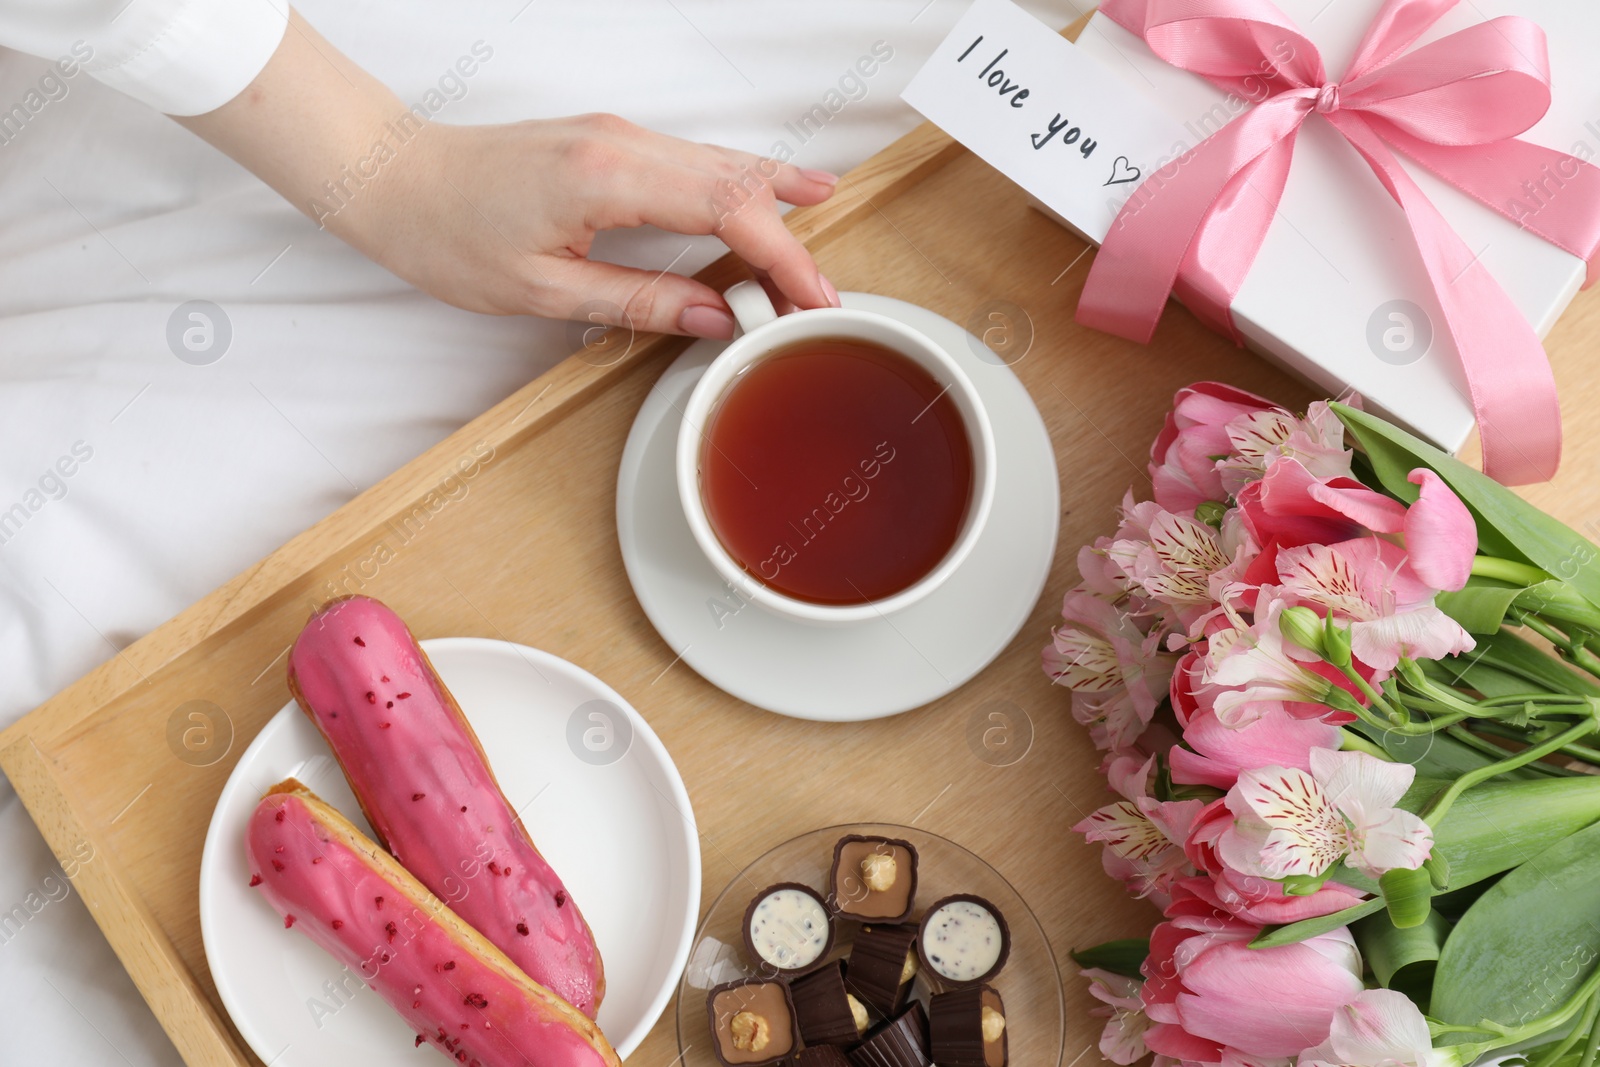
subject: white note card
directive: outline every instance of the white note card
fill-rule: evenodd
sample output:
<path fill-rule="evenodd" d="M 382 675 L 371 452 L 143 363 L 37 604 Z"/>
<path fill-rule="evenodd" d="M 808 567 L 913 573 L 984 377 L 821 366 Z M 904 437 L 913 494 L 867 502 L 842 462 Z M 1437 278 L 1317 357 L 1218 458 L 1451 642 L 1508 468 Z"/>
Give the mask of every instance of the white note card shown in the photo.
<path fill-rule="evenodd" d="M 1009 0 L 976 0 L 901 94 L 911 106 L 1015 182 L 1090 241 L 1102 242 L 1121 206 L 1145 178 L 1187 148 L 1183 126 L 1092 57 Z"/>

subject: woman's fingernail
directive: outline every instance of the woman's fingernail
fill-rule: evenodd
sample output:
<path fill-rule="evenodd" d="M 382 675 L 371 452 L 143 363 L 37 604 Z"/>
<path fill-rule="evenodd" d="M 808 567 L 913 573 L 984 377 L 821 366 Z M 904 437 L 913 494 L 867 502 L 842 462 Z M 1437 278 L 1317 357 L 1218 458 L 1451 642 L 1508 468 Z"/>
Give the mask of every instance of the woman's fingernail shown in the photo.
<path fill-rule="evenodd" d="M 821 288 L 827 297 L 831 306 L 837 308 L 842 306 L 838 293 L 832 283 L 823 275 L 819 273 L 818 277 Z"/>
<path fill-rule="evenodd" d="M 708 339 L 727 340 L 732 338 L 735 327 L 735 321 L 729 313 L 719 308 L 703 305 L 696 305 L 686 308 L 680 315 L 679 328 L 683 333 Z"/>
<path fill-rule="evenodd" d="M 839 176 L 827 171 L 805 168 L 799 168 L 799 173 L 811 181 L 835 187 L 839 180 Z"/>

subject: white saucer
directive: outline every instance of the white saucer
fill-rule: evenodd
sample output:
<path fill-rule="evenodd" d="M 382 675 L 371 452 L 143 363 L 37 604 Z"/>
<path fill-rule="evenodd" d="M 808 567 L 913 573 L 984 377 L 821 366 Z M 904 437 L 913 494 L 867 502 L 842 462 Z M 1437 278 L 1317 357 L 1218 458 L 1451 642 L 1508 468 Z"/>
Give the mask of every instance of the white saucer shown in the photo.
<path fill-rule="evenodd" d="M 921 602 L 899 613 L 857 625 L 824 627 L 795 622 L 743 602 L 723 584 L 692 538 L 675 486 L 674 455 L 681 410 L 694 385 L 725 342 L 697 341 L 666 369 L 642 405 L 626 444 L 618 477 L 617 524 L 621 551 L 632 586 L 648 618 L 680 659 L 713 684 L 748 703 L 789 716 L 824 721 L 857 721 L 893 715 L 923 705 L 956 689 L 993 660 L 1018 632 L 1038 599 L 1053 559 L 1059 523 L 1059 492 L 1053 446 L 1035 405 L 1015 375 L 965 330 L 932 312 L 908 303 L 872 294 L 844 293 L 843 306 L 889 315 L 923 332 L 955 357 L 972 379 L 992 418 L 999 471 L 992 514 L 970 557 L 948 582 Z"/>
<path fill-rule="evenodd" d="M 423 640 L 424 649 L 471 722 L 505 794 L 521 815 L 538 847 L 566 882 L 595 934 L 605 965 L 607 990 L 597 1021 L 623 1058 L 634 1050 L 667 1006 L 687 959 L 700 904 L 701 874 L 697 828 L 681 777 L 652 728 L 616 692 L 587 672 L 546 652 L 481 637 Z M 207 960 L 219 993 L 237 1029 L 262 1061 L 277 1067 L 416 1067 L 425 1057 L 414 1048 L 414 1032 L 378 996 L 303 935 L 288 930 L 249 882 L 244 837 L 248 817 L 267 788 L 292 774 L 370 834 L 370 829 L 317 728 L 291 703 L 274 716 L 244 753 L 219 797 L 206 838 L 200 875 L 200 916 Z"/>

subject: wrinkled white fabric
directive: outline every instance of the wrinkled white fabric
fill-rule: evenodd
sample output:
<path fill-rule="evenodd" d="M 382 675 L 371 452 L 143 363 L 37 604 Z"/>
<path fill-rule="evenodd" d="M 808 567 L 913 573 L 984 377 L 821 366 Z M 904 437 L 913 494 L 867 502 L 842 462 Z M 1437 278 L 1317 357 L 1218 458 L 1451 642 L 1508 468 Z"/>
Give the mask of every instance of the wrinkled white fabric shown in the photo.
<path fill-rule="evenodd" d="M 268 0 L 134 0 L 88 61 L 91 75 L 140 97 L 138 101 L 55 65 L 76 21 L 104 15 L 98 0 L 0 0 L 0 40 L 43 54 L 0 53 L 0 453 L 0 722 L 7 724 L 543 371 L 575 346 L 564 324 L 470 314 L 421 295 L 323 232 L 234 163 L 146 105 L 181 112 L 219 106 L 267 60 Z M 820 0 L 732 3 L 715 0 L 509 0 L 450 6 L 403 0 L 311 0 L 300 9 L 335 45 L 442 123 L 482 123 L 605 110 L 675 135 L 769 153 L 781 140 L 800 165 L 846 171 L 918 122 L 897 93 L 966 5 L 960 0 Z M 8 1063 L 175 1065 L 179 1060 L 9 787 L 0 780 L 0 1009 Z M 654 269 L 697 270 L 723 251 L 717 241 L 641 231 L 603 236 L 595 255 Z M 188 42 L 228 42 L 185 73 L 183 48 L 101 69 L 164 20 L 190 27 Z M 1077 16 L 1069 0 L 1034 0 L 1029 6 L 1054 26 Z M 894 54 L 865 80 L 851 70 L 881 40 Z M 231 338 L 222 357 L 205 363 L 208 320 L 213 354 L 225 323 Z M 491 50 L 465 78 L 456 61 Z M 28 121 L 4 124 L 17 102 Z M 216 305 L 190 319 L 189 301 Z"/>

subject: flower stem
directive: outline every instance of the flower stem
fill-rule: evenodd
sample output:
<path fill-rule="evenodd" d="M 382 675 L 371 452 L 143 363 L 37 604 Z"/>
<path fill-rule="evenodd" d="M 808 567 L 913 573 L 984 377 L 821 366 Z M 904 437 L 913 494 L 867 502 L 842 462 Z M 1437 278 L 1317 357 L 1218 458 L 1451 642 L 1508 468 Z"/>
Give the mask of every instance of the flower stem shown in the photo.
<path fill-rule="evenodd" d="M 1509 754 L 1508 750 L 1484 739 L 1477 734 L 1461 727 L 1447 730 L 1448 735 L 1480 752 L 1497 760 L 1503 759 Z M 1535 761 L 1529 768 L 1549 777 L 1569 777 L 1579 773 Z M 1479 724 L 1476 728 L 1495 737 L 1502 737 L 1523 742 L 1528 740 L 1527 734 L 1505 729 L 1495 729 L 1488 725 Z"/>
<path fill-rule="evenodd" d="M 1538 568 L 1528 564 L 1498 557 L 1476 556 L 1472 561 L 1470 573 L 1475 576 L 1490 578 L 1518 585 L 1528 586 L 1551 580 L 1553 576 Z"/>
<path fill-rule="evenodd" d="M 1587 703 L 1588 697 L 1578 695 L 1543 692 L 1512 694 L 1483 699 L 1478 702 L 1481 707 L 1496 707 L 1522 705 L 1528 703 L 1553 705 L 1566 704 L 1574 704 L 1579 705 Z"/>
<path fill-rule="evenodd" d="M 1561 753 L 1600 767 L 1600 749 L 1584 745 L 1568 744 L 1559 749 Z M 1530 734 L 1493 723 L 1477 724 L 1477 729 L 1492 736 L 1501 737 L 1525 743 L 1530 740 Z M 1531 736 L 1531 740 L 1538 741 L 1551 736 L 1547 731 Z"/>
<path fill-rule="evenodd" d="M 1432 826 L 1437 826 L 1453 804 L 1465 790 L 1507 771 L 1515 769 L 1547 755 L 1570 743 L 1595 732 L 1596 726 L 1592 707 L 1591 716 L 1568 730 L 1514 754 L 1496 763 L 1464 773 L 1430 800 L 1420 814 Z"/>
<path fill-rule="evenodd" d="M 1536 1060 L 1530 1062 L 1529 1067 L 1549 1067 L 1561 1059 L 1583 1035 L 1585 1031 L 1594 1028 L 1597 1014 L 1600 1014 L 1600 994 L 1591 997 L 1582 1019 L 1566 1036 L 1548 1052 L 1542 1055 Z"/>
<path fill-rule="evenodd" d="M 1340 728 L 1340 749 L 1346 751 L 1359 751 L 1387 761 L 1393 762 L 1393 757 L 1379 745 L 1354 731 L 1347 728 Z"/>
<path fill-rule="evenodd" d="M 1371 706 L 1382 711 L 1389 721 L 1385 725 L 1391 727 L 1400 727 L 1408 722 L 1408 718 L 1403 709 L 1394 708 L 1383 695 L 1377 690 L 1351 666 L 1342 666 L 1341 670 L 1362 692 L 1367 698 Z"/>
<path fill-rule="evenodd" d="M 1550 1032 L 1572 1020 L 1593 1001 L 1600 986 L 1600 967 L 1596 967 L 1570 999 L 1549 1014 L 1516 1027 L 1493 1024 L 1495 1036 L 1486 1041 L 1458 1045 L 1465 1063 L 1470 1063 L 1487 1052 L 1519 1043 Z M 1446 1032 L 1491 1032 L 1482 1027 L 1431 1026 L 1430 1030 L 1436 1034 Z"/>
<path fill-rule="evenodd" d="M 1438 685 L 1429 680 L 1419 672 L 1415 672 L 1415 676 L 1407 681 L 1422 695 L 1440 703 L 1451 710 L 1471 716 L 1479 716 L 1483 714 L 1479 704 L 1464 700 L 1454 691 Z"/>
<path fill-rule="evenodd" d="M 1600 677 L 1600 658 L 1586 648 L 1581 640 L 1576 640 L 1547 621 L 1536 615 L 1513 607 L 1509 613 L 1518 624 L 1534 631 L 1562 650 L 1568 660 L 1588 673 Z"/>
<path fill-rule="evenodd" d="M 1579 1061 L 1578 1067 L 1592 1067 L 1600 1050 L 1600 1027 L 1591 1020 L 1589 1026 L 1589 1034 L 1583 1055 Z M 1600 1003 L 1600 995 L 1595 999 Z"/>

